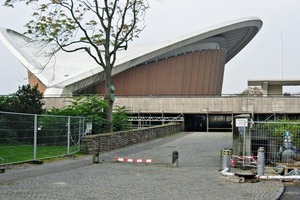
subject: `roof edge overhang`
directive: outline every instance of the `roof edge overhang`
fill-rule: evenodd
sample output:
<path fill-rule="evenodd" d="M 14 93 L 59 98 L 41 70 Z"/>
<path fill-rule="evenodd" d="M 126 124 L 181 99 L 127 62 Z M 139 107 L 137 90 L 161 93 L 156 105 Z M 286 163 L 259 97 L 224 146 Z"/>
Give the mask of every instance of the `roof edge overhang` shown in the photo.
<path fill-rule="evenodd" d="M 231 59 L 251 41 L 261 28 L 263 23 L 260 18 L 256 17 L 247 17 L 249 18 L 244 18 L 221 24 L 204 29 L 201 30 L 188 35 L 183 36 L 178 39 L 173 40 L 163 43 L 159 48 L 155 49 L 151 49 L 146 52 L 142 55 L 123 63 L 119 64 L 114 68 L 126 67 L 124 68 L 135 66 L 142 63 L 145 63 L 168 52 L 173 51 L 180 48 L 199 43 L 200 41 L 204 41 L 213 38 L 218 38 L 217 42 L 221 36 L 224 38 L 225 33 L 229 32 L 243 28 L 247 28 L 249 29 L 245 35 L 241 35 L 240 38 L 234 46 L 236 47 L 231 50 L 227 49 L 226 46 L 223 46 L 227 52 L 227 56 L 231 57 L 225 61 L 227 62 Z M 225 39 L 229 40 L 230 35 Z"/>
<path fill-rule="evenodd" d="M 299 86 L 300 84 L 300 79 L 269 79 L 265 78 L 267 79 L 256 79 L 248 80 L 248 86 L 261 86 L 265 84 L 269 85 L 288 86 Z"/>

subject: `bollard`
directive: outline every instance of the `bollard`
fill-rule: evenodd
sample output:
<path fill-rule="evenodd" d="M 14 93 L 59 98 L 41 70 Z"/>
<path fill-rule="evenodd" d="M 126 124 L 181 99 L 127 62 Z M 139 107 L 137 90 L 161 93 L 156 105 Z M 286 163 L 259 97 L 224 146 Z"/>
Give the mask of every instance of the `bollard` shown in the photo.
<path fill-rule="evenodd" d="M 5 167 L 4 166 L 0 166 L 0 173 L 4 173 L 5 171 Z"/>
<path fill-rule="evenodd" d="M 230 171 L 231 167 L 231 161 L 232 153 L 232 149 L 228 148 L 226 149 L 222 149 L 220 155 L 220 165 L 221 169 L 219 170 L 222 170 L 226 168 L 228 168 Z"/>
<path fill-rule="evenodd" d="M 177 151 L 174 151 L 172 154 L 172 166 L 174 167 L 178 167 L 178 161 L 179 155 Z"/>
<path fill-rule="evenodd" d="M 257 169 L 257 175 L 259 176 L 264 175 L 265 167 L 265 152 L 264 147 L 259 147 L 258 151 L 256 152 L 258 152 L 257 156 L 258 154 Z"/>
<path fill-rule="evenodd" d="M 93 163 L 99 163 L 99 151 L 96 149 L 94 149 L 93 152 Z"/>

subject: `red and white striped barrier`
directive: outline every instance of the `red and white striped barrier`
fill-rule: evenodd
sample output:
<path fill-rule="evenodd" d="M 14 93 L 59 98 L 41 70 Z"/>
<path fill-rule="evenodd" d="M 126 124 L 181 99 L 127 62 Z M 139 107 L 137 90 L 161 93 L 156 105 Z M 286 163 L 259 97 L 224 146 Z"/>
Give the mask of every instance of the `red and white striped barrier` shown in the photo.
<path fill-rule="evenodd" d="M 153 159 L 138 159 L 132 158 L 134 159 L 126 158 L 121 158 L 115 157 L 114 160 L 120 162 L 135 163 L 152 163 L 154 162 Z"/>

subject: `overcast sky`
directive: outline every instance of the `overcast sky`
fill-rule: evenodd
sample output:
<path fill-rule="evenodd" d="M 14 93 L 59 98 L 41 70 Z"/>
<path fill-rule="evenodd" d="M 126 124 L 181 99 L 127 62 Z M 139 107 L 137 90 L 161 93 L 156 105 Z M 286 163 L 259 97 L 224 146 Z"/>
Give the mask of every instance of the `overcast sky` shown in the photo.
<path fill-rule="evenodd" d="M 239 93 L 247 88 L 247 80 L 252 79 L 274 78 L 281 79 L 280 57 L 283 56 L 283 70 L 282 77 L 285 79 L 300 79 L 300 53 L 299 49 L 300 43 L 299 37 L 300 33 L 300 0 L 192 0 L 148 0 L 150 7 L 146 15 L 146 27 L 141 34 L 139 39 L 135 40 L 134 43 L 143 43 L 154 42 L 176 38 L 180 36 L 218 24 L 246 17 L 259 17 L 263 22 L 262 29 L 246 47 L 229 62 L 225 65 L 225 70 L 222 94 L 230 94 Z M 1 70 L 0 77 L 0 94 L 8 94 L 16 91 L 19 85 L 27 84 L 27 72 L 20 62 L 14 57 L 4 45 L 0 41 L 0 66 Z M 0 27 L 12 29 L 22 33 L 24 29 L 23 25 L 30 20 L 31 8 L 20 4 L 13 9 L 0 6 Z M 285 88 L 285 92 L 300 92 L 300 87 Z"/>

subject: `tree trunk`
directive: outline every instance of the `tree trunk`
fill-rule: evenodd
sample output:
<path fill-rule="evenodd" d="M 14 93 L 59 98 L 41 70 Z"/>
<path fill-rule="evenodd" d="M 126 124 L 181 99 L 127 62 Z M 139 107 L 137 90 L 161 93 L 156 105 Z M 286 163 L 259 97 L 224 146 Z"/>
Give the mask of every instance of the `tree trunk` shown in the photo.
<path fill-rule="evenodd" d="M 105 111 L 106 115 L 106 120 L 108 121 L 108 125 L 107 130 L 109 132 L 113 132 L 112 116 L 113 106 L 114 101 L 113 101 L 112 97 L 113 93 L 111 88 L 112 86 L 111 70 L 112 71 L 109 67 L 107 68 L 109 69 L 105 70 L 105 93 L 104 100 L 108 103 L 108 107 Z"/>

